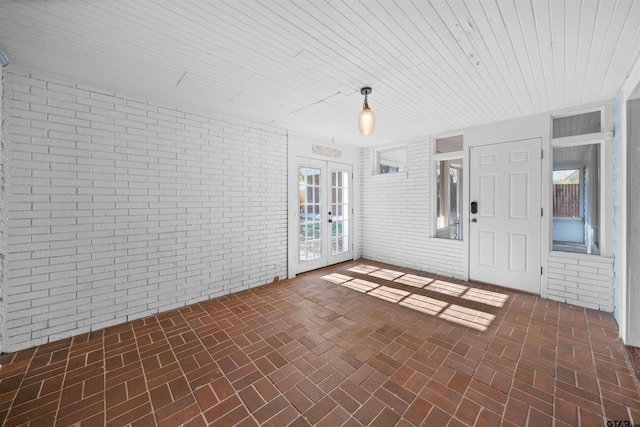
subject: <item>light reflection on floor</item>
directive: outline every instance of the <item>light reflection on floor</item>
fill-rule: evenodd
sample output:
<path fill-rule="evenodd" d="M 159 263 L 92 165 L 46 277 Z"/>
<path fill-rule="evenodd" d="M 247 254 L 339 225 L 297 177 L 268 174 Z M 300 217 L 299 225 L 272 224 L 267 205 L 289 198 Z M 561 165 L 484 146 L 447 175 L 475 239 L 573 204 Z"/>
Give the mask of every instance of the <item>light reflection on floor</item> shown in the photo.
<path fill-rule="evenodd" d="M 384 286 L 379 286 L 379 287 L 368 292 L 369 295 L 375 296 L 381 299 L 396 303 L 400 302 L 403 299 L 410 295 L 410 292 L 403 291 L 395 288 Z"/>
<path fill-rule="evenodd" d="M 343 285 L 358 291 L 365 293 L 370 291 L 378 287 L 379 285 L 375 283 L 360 279 L 356 279 Z"/>
<path fill-rule="evenodd" d="M 353 277 L 344 275 L 337 273 L 331 273 L 333 274 L 322 276 L 321 278 L 336 284 L 342 284 L 353 279 Z"/>
<path fill-rule="evenodd" d="M 325 280 L 389 302 L 395 303 L 405 307 L 461 325 L 481 331 L 485 331 L 494 319 L 495 315 L 479 310 L 451 303 L 427 296 L 410 292 L 392 286 L 387 286 L 377 283 L 337 273 L 332 273 L 321 278 Z M 426 277 L 414 275 L 368 265 L 360 265 L 347 270 L 357 273 L 368 275 L 394 283 L 397 283 L 438 293 L 449 296 L 497 307 L 502 307 L 508 299 L 508 295 L 494 291 L 469 287 L 464 285 Z"/>
<path fill-rule="evenodd" d="M 404 273 L 397 271 L 386 269 L 382 269 L 369 273 L 369 275 L 383 279 L 391 281 L 399 277 L 404 275 Z"/>
<path fill-rule="evenodd" d="M 447 302 L 428 297 L 422 295 L 412 294 L 398 304 L 433 316 L 438 315 L 448 304 Z"/>
<path fill-rule="evenodd" d="M 455 296 L 459 296 L 469 289 L 469 287 L 463 285 L 446 282 L 438 280 L 426 287 L 425 289 L 432 291 L 441 293 L 447 295 Z"/>
<path fill-rule="evenodd" d="M 395 282 L 410 286 L 413 286 L 418 288 L 422 288 L 427 285 L 433 282 L 435 280 L 427 277 L 419 276 L 407 274 L 394 280 Z"/>

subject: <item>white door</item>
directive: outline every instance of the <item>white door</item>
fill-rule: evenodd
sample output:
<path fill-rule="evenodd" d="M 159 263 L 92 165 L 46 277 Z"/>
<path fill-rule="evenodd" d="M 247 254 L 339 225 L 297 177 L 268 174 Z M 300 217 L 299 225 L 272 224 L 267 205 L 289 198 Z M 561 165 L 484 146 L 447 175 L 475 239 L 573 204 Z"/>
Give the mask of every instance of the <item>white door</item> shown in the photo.
<path fill-rule="evenodd" d="M 533 293 L 540 294 L 541 264 L 541 139 L 529 139 L 518 141 L 495 144 L 471 148 L 470 157 L 470 264 L 469 275 L 471 280 L 494 284 Z"/>
<path fill-rule="evenodd" d="M 353 259 L 352 224 L 352 169 L 349 165 L 299 158 L 297 172 L 298 188 L 298 227 L 296 265 L 296 273 L 302 272 Z"/>

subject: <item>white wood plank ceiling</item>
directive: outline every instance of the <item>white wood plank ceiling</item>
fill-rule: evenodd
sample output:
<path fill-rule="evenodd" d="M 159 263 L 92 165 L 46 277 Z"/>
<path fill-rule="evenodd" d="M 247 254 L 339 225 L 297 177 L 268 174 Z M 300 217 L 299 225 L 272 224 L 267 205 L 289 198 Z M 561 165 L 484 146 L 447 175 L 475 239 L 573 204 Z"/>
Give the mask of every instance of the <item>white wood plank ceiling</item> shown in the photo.
<path fill-rule="evenodd" d="M 460 0 L 262 1 L 74 0 L 0 0 L 0 48 L 7 54 L 15 70 L 195 112 L 237 118 L 360 146 L 376 145 L 463 128 L 469 126 L 612 99 L 640 50 L 640 0 Z M 378 118 L 374 134 L 365 138 L 357 132 L 357 118 L 363 99 L 358 90 L 364 85 L 374 88 L 368 102 Z"/>

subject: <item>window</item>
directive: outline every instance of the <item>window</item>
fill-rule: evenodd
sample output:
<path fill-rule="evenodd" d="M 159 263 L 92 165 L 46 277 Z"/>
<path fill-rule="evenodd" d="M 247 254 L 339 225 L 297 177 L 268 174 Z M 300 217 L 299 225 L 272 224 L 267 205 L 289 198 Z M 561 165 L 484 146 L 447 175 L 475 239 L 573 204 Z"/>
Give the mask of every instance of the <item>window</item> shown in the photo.
<path fill-rule="evenodd" d="M 463 176 L 462 159 L 454 160 L 442 160 L 436 162 L 437 202 L 436 237 L 462 240 L 462 194 Z"/>
<path fill-rule="evenodd" d="M 462 134 L 435 140 L 436 194 L 436 228 L 435 237 L 462 240 L 463 236 L 463 150 L 463 139 Z"/>
<path fill-rule="evenodd" d="M 553 118 L 553 138 L 558 138 L 581 135 L 597 133 L 601 132 L 602 111 L 593 111 L 569 116 Z"/>
<path fill-rule="evenodd" d="M 449 137 L 436 139 L 436 154 L 450 153 L 455 152 L 462 152 L 463 148 L 463 135 L 457 135 Z"/>
<path fill-rule="evenodd" d="M 396 147 L 398 146 L 374 150 L 374 174 L 386 174 L 402 172 L 407 172 L 407 151 L 406 146 Z"/>
<path fill-rule="evenodd" d="M 600 172 L 601 144 L 596 143 L 553 148 L 553 186 L 552 190 L 553 206 L 553 250 L 560 251 L 594 254 L 600 254 Z"/>

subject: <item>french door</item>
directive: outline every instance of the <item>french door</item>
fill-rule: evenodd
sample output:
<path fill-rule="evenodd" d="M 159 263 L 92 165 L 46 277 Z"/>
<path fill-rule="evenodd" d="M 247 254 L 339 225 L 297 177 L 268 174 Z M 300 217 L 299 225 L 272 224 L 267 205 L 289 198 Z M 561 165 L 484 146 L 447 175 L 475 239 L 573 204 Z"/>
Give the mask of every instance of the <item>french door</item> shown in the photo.
<path fill-rule="evenodd" d="M 353 259 L 352 224 L 352 169 L 350 165 L 300 158 L 298 162 L 297 172 L 298 190 L 297 228 L 296 261 L 296 273 L 302 272 Z"/>

